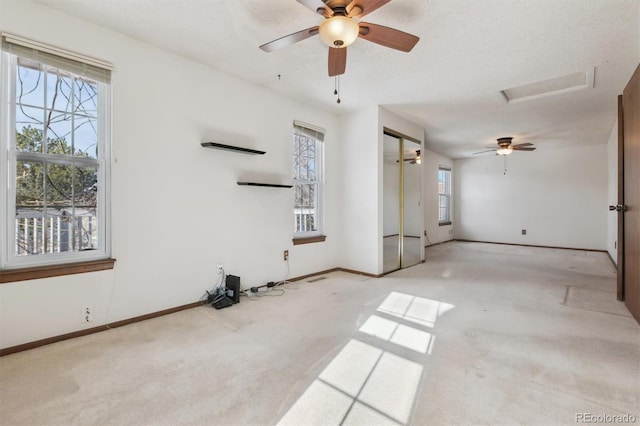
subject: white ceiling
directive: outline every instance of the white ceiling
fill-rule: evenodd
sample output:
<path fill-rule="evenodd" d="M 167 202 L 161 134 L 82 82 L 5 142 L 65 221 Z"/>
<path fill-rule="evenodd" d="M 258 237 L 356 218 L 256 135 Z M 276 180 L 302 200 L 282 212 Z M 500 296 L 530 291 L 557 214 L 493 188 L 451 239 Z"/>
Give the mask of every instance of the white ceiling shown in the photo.
<path fill-rule="evenodd" d="M 258 46 L 279 37 L 319 24 L 323 18 L 293 0 L 36 0 L 41 3 L 88 20 L 280 93 L 340 114 L 374 104 L 380 105 L 426 128 L 426 147 L 453 158 L 465 157 L 495 142 L 497 137 L 514 136 L 514 143 L 533 142 L 540 149 L 553 149 L 568 145 L 605 143 L 616 118 L 617 98 L 640 60 L 640 0 L 395 0 L 366 16 L 364 21 L 392 27 L 417 35 L 421 39 L 411 53 L 398 52 L 360 39 L 348 48 L 347 70 L 340 80 L 342 104 L 337 104 L 333 95 L 334 79 L 327 77 L 327 48 L 316 36 L 272 53 L 264 53 Z M 499 91 L 593 68 L 595 72 L 595 88 L 507 105 Z"/>

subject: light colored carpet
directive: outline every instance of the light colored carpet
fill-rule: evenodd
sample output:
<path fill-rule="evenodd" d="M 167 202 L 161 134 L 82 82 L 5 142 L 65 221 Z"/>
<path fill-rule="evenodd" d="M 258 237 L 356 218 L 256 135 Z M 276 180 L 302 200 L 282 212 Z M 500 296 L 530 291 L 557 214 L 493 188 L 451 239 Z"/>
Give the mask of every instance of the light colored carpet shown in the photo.
<path fill-rule="evenodd" d="M 613 314 L 631 317 L 631 314 L 624 304 L 616 301 L 616 291 L 605 291 L 569 286 L 567 292 L 564 304 L 572 307 L 600 312 Z"/>
<path fill-rule="evenodd" d="M 202 307 L 0 358 L 0 425 L 190 425 L 355 424 L 365 425 L 536 424 L 575 424 L 579 414 L 635 415 L 640 423 L 640 327 L 632 318 L 564 304 L 567 287 L 615 293 L 615 271 L 605 253 L 454 242 L 431 247 L 426 252 L 427 262 L 376 280 L 344 273 L 329 273 L 326 279 L 312 283 L 302 282 L 279 297 L 264 297 L 219 311 Z"/>

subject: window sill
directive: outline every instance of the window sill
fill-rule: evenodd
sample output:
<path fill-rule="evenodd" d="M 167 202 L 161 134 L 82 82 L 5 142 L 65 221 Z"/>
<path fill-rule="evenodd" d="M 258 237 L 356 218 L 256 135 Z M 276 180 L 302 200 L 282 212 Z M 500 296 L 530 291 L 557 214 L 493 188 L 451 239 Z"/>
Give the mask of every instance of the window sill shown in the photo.
<path fill-rule="evenodd" d="M 450 221 L 446 221 L 448 222 L 439 222 L 439 226 L 445 226 L 452 225 L 452 222 Z"/>
<path fill-rule="evenodd" d="M 317 236 L 300 238 L 296 238 L 292 239 L 293 245 L 299 245 L 312 243 L 323 242 L 326 240 L 326 236 L 322 235 Z"/>
<path fill-rule="evenodd" d="M 74 263 L 21 268 L 4 270 L 0 271 L 0 283 L 5 283 L 44 278 L 82 273 L 113 269 L 116 260 L 111 258 L 98 260 Z"/>

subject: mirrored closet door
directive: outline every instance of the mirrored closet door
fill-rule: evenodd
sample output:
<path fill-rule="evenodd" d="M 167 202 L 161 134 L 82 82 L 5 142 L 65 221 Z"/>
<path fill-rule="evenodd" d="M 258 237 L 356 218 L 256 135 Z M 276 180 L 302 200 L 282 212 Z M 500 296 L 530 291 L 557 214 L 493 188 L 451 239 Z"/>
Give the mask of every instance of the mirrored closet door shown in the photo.
<path fill-rule="evenodd" d="M 422 261 L 422 232 L 423 214 L 420 201 L 421 195 L 421 171 L 420 142 L 389 129 L 385 129 L 383 143 L 384 159 L 383 164 L 383 272 L 385 273 L 415 265 Z"/>

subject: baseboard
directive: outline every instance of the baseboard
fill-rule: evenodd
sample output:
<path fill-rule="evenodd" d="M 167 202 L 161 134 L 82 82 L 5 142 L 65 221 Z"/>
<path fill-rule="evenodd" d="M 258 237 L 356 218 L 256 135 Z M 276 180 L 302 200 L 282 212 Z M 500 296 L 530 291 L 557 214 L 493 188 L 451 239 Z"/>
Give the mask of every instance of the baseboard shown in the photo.
<path fill-rule="evenodd" d="M 616 262 L 611 255 L 607 249 L 607 253 L 615 269 L 616 268 L 617 270 L 617 264 Z"/>
<path fill-rule="evenodd" d="M 294 282 L 295 281 L 299 281 L 316 276 L 338 271 L 359 275 L 365 276 L 373 278 L 379 278 L 384 275 L 378 275 L 350 269 L 339 267 L 330 269 L 301 276 L 288 279 L 286 281 Z"/>
<path fill-rule="evenodd" d="M 583 248 L 578 248 L 555 246 L 537 245 L 529 244 L 507 243 L 502 242 L 482 241 L 477 240 L 459 239 L 455 239 L 451 241 L 482 243 L 490 244 L 507 245 L 528 247 L 545 248 L 555 249 L 570 250 L 582 251 L 593 252 L 599 252 L 608 253 L 608 250 L 587 249 Z"/>
<path fill-rule="evenodd" d="M 432 247 L 438 245 L 444 244 L 456 241 L 455 239 L 449 239 L 451 240 L 439 241 L 441 242 L 432 243 L 428 245 L 425 246 L 425 248 Z"/>
<path fill-rule="evenodd" d="M 171 308 L 110 323 L 99 326 L 47 338 L 14 346 L 0 349 L 0 357 L 50 344 L 107 330 L 154 318 L 197 307 L 202 305 L 201 301 L 196 302 Z M 336 267 L 326 270 L 288 279 L 287 281 L 300 281 L 315 276 L 326 274 L 331 272 L 340 271 L 374 278 L 378 278 L 382 276 L 349 269 Z"/>
<path fill-rule="evenodd" d="M 375 274 L 367 273 L 355 270 L 344 268 L 336 268 L 336 270 L 353 274 L 361 275 L 373 278 L 380 278 L 384 276 L 383 274 Z"/>
<path fill-rule="evenodd" d="M 145 320 L 158 317 L 193 308 L 198 306 L 202 306 L 202 302 L 195 302 L 188 304 L 179 306 L 123 320 L 69 333 L 14 346 L 0 349 L 0 357 L 11 354 L 62 341 L 95 333 L 100 332 Z"/>

